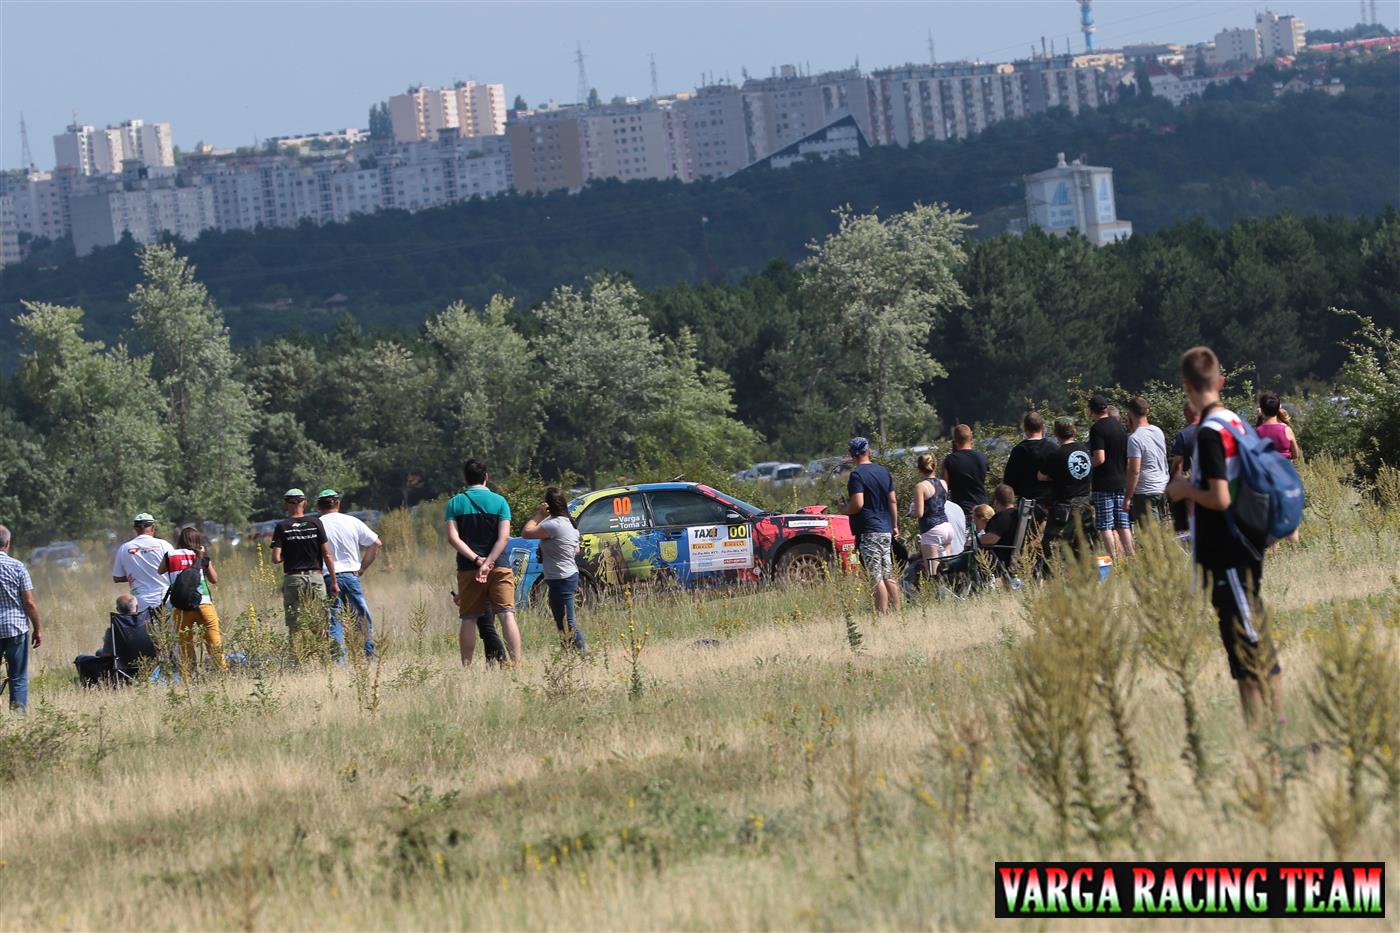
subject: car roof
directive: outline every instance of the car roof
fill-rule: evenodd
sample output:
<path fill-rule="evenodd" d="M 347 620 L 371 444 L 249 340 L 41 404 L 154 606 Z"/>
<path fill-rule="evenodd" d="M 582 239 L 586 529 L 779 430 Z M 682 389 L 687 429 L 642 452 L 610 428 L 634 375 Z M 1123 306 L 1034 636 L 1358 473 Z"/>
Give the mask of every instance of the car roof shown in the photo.
<path fill-rule="evenodd" d="M 626 492 L 645 492 L 671 490 L 686 490 L 700 488 L 702 484 L 690 482 L 659 482 L 607 487 L 583 494 L 570 503 L 570 509 L 577 509 L 582 508 L 601 498 Z"/>

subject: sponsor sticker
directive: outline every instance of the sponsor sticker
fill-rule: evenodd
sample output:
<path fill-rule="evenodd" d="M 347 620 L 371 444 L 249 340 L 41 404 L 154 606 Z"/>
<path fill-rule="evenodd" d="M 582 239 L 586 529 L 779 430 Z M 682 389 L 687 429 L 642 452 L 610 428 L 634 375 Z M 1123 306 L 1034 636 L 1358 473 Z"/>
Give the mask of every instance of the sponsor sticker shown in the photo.
<path fill-rule="evenodd" d="M 708 526 L 694 526 L 687 529 L 690 569 L 692 573 L 751 568 L 754 563 L 752 542 L 747 525 L 712 525 Z"/>

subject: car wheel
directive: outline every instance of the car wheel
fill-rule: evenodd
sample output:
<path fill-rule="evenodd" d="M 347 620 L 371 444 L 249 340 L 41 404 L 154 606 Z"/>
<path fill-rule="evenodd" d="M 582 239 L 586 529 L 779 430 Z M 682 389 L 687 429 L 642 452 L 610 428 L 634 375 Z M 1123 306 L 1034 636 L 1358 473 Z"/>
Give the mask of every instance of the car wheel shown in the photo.
<path fill-rule="evenodd" d="M 807 542 L 794 545 L 786 550 L 780 557 L 777 564 L 775 575 L 780 581 L 801 583 L 816 582 L 829 577 L 832 570 L 832 555 L 828 549 L 816 543 Z"/>

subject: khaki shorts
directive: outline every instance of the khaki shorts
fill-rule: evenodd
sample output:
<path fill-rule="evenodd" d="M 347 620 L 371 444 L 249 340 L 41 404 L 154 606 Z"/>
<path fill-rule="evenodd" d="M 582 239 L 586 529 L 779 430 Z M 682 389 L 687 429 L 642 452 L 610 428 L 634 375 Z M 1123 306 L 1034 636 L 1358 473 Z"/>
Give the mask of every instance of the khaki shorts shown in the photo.
<path fill-rule="evenodd" d="M 497 566 L 491 571 L 486 583 L 478 583 L 475 570 L 458 570 L 457 575 L 459 598 L 459 616 L 463 618 L 475 618 L 484 614 L 488 606 L 498 610 L 513 610 L 515 588 L 512 568 Z"/>

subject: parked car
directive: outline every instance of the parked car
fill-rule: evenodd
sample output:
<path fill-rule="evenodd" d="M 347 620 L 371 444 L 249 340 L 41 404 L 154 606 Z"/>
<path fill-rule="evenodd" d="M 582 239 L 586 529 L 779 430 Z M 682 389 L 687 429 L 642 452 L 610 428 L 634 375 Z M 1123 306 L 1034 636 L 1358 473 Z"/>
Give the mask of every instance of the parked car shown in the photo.
<path fill-rule="evenodd" d="M 804 472 L 803 465 L 796 463 L 780 463 L 771 473 L 766 480 L 775 484 L 784 484 L 796 481 L 801 478 Z"/>
<path fill-rule="evenodd" d="M 359 519 L 372 528 L 377 527 L 380 522 L 382 515 L 381 511 L 376 509 L 363 509 L 346 513 L 351 516 Z"/>
<path fill-rule="evenodd" d="M 783 464 L 777 460 L 757 463 L 746 469 L 733 474 L 733 480 L 762 480 L 771 478 L 774 471 Z"/>
<path fill-rule="evenodd" d="M 575 499 L 568 505 L 581 533 L 580 575 L 585 596 L 595 597 L 623 584 L 693 587 L 726 583 L 816 580 L 833 569 L 854 570 L 858 564 L 856 545 L 847 516 L 827 513 L 825 506 L 810 506 L 788 514 L 771 513 L 707 486 L 693 483 L 671 482 L 606 488 Z M 518 606 L 525 607 L 543 588 L 537 541 L 513 537 L 506 550 L 516 574 Z"/>
<path fill-rule="evenodd" d="M 58 541 L 32 550 L 27 563 L 32 568 L 44 567 L 69 571 L 80 570 L 87 560 L 78 543 L 70 541 Z"/>

